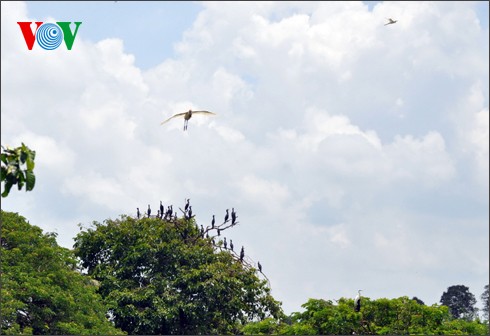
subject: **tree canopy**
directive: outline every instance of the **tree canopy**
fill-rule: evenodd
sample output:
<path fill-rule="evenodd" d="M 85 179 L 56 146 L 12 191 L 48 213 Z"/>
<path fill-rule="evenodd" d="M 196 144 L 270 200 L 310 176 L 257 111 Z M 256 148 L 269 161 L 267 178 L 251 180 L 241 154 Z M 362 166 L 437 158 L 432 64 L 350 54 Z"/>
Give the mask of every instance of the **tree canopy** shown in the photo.
<path fill-rule="evenodd" d="M 362 334 L 366 335 L 373 334 L 379 335 L 392 334 L 433 334 L 446 335 L 450 334 L 483 335 L 488 335 L 488 325 L 477 321 L 469 321 L 453 318 L 447 306 L 439 305 L 426 306 L 415 300 L 404 297 L 393 299 L 385 298 L 374 300 L 364 297 L 360 312 L 355 312 L 353 299 L 340 298 L 335 304 L 332 300 L 310 299 L 303 305 L 304 311 L 294 313 L 285 319 L 279 320 L 270 318 L 262 321 L 250 323 L 243 328 L 243 333 L 252 335 L 265 334 L 306 335 L 337 334 Z"/>
<path fill-rule="evenodd" d="M 482 293 L 480 297 L 482 301 L 483 305 L 483 310 L 482 308 L 483 313 L 483 317 L 488 321 L 489 317 L 489 305 L 490 307 L 489 298 L 489 286 L 487 283 L 484 288 L 484 292 Z"/>
<path fill-rule="evenodd" d="M 75 239 L 75 252 L 88 274 L 100 282 L 99 292 L 109 306 L 110 315 L 116 326 L 131 334 L 223 334 L 238 333 L 245 323 L 271 317 L 278 318 L 282 316 L 281 304 L 272 297 L 266 280 L 259 277 L 256 269 L 245 264 L 230 251 L 222 248 L 221 241 L 214 245 L 212 238 L 206 238 L 198 228 L 193 217 L 173 218 L 145 218 L 139 219 L 124 216 L 116 220 L 107 220 L 103 223 L 94 222 L 92 228 L 80 232 Z"/>
<path fill-rule="evenodd" d="M 81 274 L 77 269 L 77 262 L 71 251 L 56 244 L 56 234 L 48 233 L 44 234 L 41 229 L 28 223 L 25 218 L 15 213 L 1 211 L 0 220 L 2 233 L 1 240 L 1 279 L 2 285 L 0 290 L 1 312 L 1 334 L 8 334 L 114 334 L 124 334 L 121 330 L 116 329 L 106 317 L 107 307 L 102 303 L 102 299 L 96 292 L 96 286 L 90 278 Z"/>
<path fill-rule="evenodd" d="M 470 292 L 468 287 L 463 285 L 455 285 L 448 287 L 448 290 L 441 295 L 440 303 L 448 307 L 449 307 L 451 313 L 454 318 L 463 318 L 468 320 L 472 320 L 476 316 L 477 310 L 475 306 L 476 302 L 475 296 Z"/>

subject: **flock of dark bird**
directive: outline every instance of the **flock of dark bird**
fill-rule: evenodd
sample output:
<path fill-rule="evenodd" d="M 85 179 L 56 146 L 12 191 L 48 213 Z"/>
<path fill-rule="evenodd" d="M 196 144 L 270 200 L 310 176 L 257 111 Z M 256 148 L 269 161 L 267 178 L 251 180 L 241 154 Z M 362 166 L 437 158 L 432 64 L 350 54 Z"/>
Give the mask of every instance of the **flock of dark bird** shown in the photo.
<path fill-rule="evenodd" d="M 213 246 L 221 250 L 222 249 L 227 250 L 238 260 L 243 264 L 251 268 L 254 263 L 249 257 L 246 261 L 244 246 L 241 247 L 240 253 L 235 252 L 232 239 L 228 242 L 224 236 L 217 244 L 215 238 L 220 237 L 223 231 L 238 224 L 237 218 L 238 218 L 237 214 L 234 208 L 232 208 L 230 213 L 229 209 L 226 209 L 223 222 L 220 224 L 216 224 L 216 219 L 214 214 L 212 217 L 210 225 L 205 228 L 202 224 L 199 228 L 199 237 L 210 239 Z M 150 204 L 149 204 L 145 214 L 142 214 L 138 206 L 136 214 L 137 219 L 146 218 L 157 218 L 171 222 L 177 221 L 178 217 L 177 211 L 174 210 L 172 205 L 169 205 L 166 210 L 161 200 L 156 215 L 152 215 L 152 210 Z M 183 214 L 183 218 L 189 220 L 195 217 L 190 204 L 190 199 L 186 199 L 184 209 L 178 208 Z M 257 261 L 257 270 L 268 280 L 264 273 L 262 271 L 262 265 Z M 188 238 L 187 236 L 187 232 L 184 232 L 184 239 Z"/>

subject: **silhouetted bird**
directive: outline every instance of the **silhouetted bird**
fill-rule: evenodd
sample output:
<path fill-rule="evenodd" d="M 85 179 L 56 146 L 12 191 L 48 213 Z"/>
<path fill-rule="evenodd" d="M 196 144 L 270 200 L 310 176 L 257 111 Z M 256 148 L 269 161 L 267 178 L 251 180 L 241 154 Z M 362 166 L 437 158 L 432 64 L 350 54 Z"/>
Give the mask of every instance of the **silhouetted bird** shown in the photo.
<path fill-rule="evenodd" d="M 148 218 L 149 218 L 151 214 L 151 209 L 149 204 L 148 206 L 148 208 L 147 212 Z"/>
<path fill-rule="evenodd" d="M 160 216 L 163 216 L 164 212 L 164 207 L 162 203 L 162 201 L 160 201 Z"/>
<path fill-rule="evenodd" d="M 224 248 L 227 249 L 227 244 L 226 237 L 224 237 L 224 241 L 223 245 L 224 243 Z"/>
<path fill-rule="evenodd" d="M 262 264 L 261 266 L 260 262 L 258 262 L 258 268 L 261 273 L 262 271 Z"/>
<path fill-rule="evenodd" d="M 397 22 L 397 20 L 393 20 L 392 18 L 387 18 L 388 21 L 385 25 L 385 26 L 391 24 L 393 24 Z"/>
<path fill-rule="evenodd" d="M 188 122 L 190 118 L 191 118 L 193 114 L 198 114 L 215 115 L 215 113 L 207 111 L 195 111 L 189 110 L 189 111 L 181 113 L 176 114 L 173 116 L 162 122 L 161 121 L 161 125 L 162 125 L 172 119 L 178 117 L 184 117 L 184 131 L 187 130 Z"/>
<path fill-rule="evenodd" d="M 188 217 L 189 219 L 192 218 L 192 206 L 189 206 L 188 211 Z"/>
<path fill-rule="evenodd" d="M 233 252 L 234 246 L 232 240 L 230 238 L 230 248 Z"/>
<path fill-rule="evenodd" d="M 201 225 L 200 234 L 201 232 L 201 237 L 204 237 L 204 230 L 203 225 Z"/>
<path fill-rule="evenodd" d="M 221 231 L 218 227 L 217 232 L 218 236 L 220 236 L 220 231 Z"/>
<path fill-rule="evenodd" d="M 356 312 L 359 312 L 361 307 L 361 293 L 359 293 L 363 290 L 358 290 L 358 293 L 355 298 L 354 303 L 355 307 L 354 308 Z"/>
<path fill-rule="evenodd" d="M 215 223 L 215 215 L 213 215 L 212 222 L 211 221 L 212 229 L 214 229 Z"/>
<path fill-rule="evenodd" d="M 190 199 L 186 199 L 186 202 L 184 211 L 186 212 L 187 211 L 189 207 L 189 203 Z"/>
<path fill-rule="evenodd" d="M 234 225 L 236 220 L 236 214 L 234 210 L 234 208 L 232 208 L 231 216 L 232 220 L 232 225 Z"/>
<path fill-rule="evenodd" d="M 244 251 L 244 247 L 242 246 L 240 254 L 240 261 L 243 261 L 245 255 Z"/>
<path fill-rule="evenodd" d="M 229 218 L 229 209 L 226 209 L 226 212 L 224 220 L 225 224 L 228 220 Z"/>
<path fill-rule="evenodd" d="M 171 205 L 169 206 L 168 206 L 166 214 L 166 217 L 167 215 L 169 219 L 172 219 L 173 211 L 172 205 Z"/>
<path fill-rule="evenodd" d="M 137 218 L 140 219 L 140 214 L 141 216 L 139 208 L 137 208 Z"/>

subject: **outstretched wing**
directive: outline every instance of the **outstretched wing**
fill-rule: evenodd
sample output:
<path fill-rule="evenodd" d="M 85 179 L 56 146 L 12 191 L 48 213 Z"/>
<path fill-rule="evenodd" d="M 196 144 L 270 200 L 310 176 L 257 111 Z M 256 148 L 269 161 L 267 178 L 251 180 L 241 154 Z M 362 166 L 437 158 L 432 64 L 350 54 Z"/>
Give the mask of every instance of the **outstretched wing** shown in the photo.
<path fill-rule="evenodd" d="M 207 111 L 201 110 L 203 111 L 192 111 L 192 114 L 203 114 L 216 115 L 216 113 L 208 111 Z"/>
<path fill-rule="evenodd" d="M 162 122 L 161 121 L 161 125 L 162 125 L 167 122 L 174 118 L 183 116 L 188 112 L 182 112 L 184 113 L 179 113 L 174 115 L 166 120 Z"/>

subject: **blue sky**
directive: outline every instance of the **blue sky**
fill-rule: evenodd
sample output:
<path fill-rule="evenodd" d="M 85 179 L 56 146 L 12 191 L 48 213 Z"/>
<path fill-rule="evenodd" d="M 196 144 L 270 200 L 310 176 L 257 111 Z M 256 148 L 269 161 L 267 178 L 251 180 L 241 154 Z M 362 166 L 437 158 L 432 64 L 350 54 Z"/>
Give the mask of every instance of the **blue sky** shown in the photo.
<path fill-rule="evenodd" d="M 260 261 L 271 283 L 272 291 L 287 313 L 298 311 L 309 298 L 335 299 L 354 296 L 360 287 L 369 298 L 416 296 L 428 304 L 438 303 L 442 294 L 450 285 L 466 285 L 478 299 L 489 279 L 489 217 L 488 2 L 106 2 L 2 2 L 2 133 L 2 144 L 14 146 L 24 142 L 36 151 L 36 189 L 29 193 L 14 191 L 2 203 L 2 209 L 18 212 L 45 230 L 57 232 L 60 245 L 71 247 L 80 222 L 84 225 L 125 214 L 135 215 L 136 208 L 157 207 L 160 200 L 166 205 L 182 206 L 189 197 L 199 225 L 208 223 L 214 213 L 218 219 L 234 206 L 241 222 L 227 237 L 237 246 L 243 245 L 252 261 Z M 37 46 L 28 51 L 17 21 L 83 21 L 73 47 L 46 51 Z M 181 118 L 160 126 L 160 122 L 189 108 L 212 110 L 217 116 L 193 116 L 185 133 Z M 396 24 L 385 26 L 388 16 L 398 20 Z"/>

